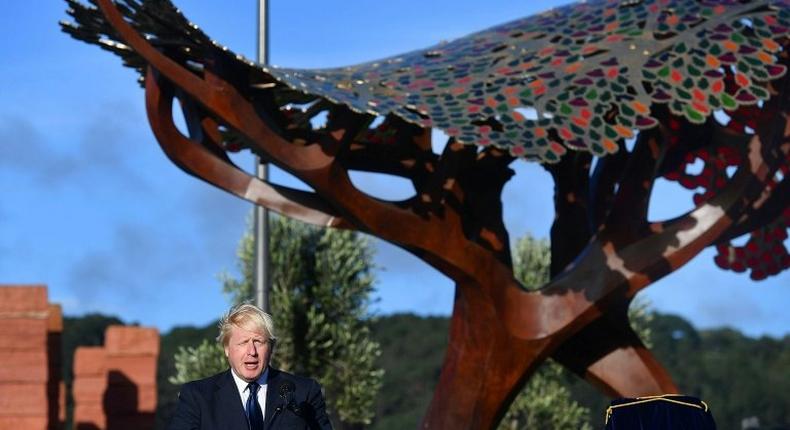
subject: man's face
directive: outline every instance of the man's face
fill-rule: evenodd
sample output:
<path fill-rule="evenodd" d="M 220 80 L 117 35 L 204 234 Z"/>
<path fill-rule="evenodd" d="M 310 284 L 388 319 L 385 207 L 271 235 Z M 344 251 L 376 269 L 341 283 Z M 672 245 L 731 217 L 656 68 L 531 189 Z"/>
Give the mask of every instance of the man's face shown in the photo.
<path fill-rule="evenodd" d="M 272 352 L 272 348 L 271 344 L 262 333 L 255 332 L 234 325 L 231 330 L 229 340 L 227 344 L 224 348 L 226 356 L 231 367 L 236 375 L 248 382 L 256 380 L 262 373 L 268 364 Z"/>

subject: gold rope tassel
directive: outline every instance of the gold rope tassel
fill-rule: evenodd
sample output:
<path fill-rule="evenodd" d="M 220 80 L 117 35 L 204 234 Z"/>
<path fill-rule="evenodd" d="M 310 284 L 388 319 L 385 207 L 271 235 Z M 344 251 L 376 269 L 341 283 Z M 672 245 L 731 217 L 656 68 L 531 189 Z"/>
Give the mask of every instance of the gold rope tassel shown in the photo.
<path fill-rule="evenodd" d="M 704 401 L 700 400 L 701 406 L 696 404 L 673 399 L 669 398 L 669 396 L 677 396 L 677 394 L 665 394 L 663 395 L 638 397 L 633 401 L 608 407 L 606 411 L 605 424 L 608 424 L 608 422 L 611 417 L 613 409 L 656 401 L 663 401 L 696 408 L 703 410 L 707 413 L 708 407 Z"/>

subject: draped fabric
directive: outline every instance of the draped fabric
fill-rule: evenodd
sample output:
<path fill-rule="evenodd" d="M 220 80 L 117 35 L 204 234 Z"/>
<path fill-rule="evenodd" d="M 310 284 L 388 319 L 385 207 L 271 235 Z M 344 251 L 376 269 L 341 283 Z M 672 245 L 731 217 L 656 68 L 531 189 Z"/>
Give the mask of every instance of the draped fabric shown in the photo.
<path fill-rule="evenodd" d="M 607 410 L 605 430 L 715 430 L 716 428 L 714 420 L 707 405 L 702 401 L 694 397 L 678 395 L 665 395 L 648 397 L 615 399 Z"/>

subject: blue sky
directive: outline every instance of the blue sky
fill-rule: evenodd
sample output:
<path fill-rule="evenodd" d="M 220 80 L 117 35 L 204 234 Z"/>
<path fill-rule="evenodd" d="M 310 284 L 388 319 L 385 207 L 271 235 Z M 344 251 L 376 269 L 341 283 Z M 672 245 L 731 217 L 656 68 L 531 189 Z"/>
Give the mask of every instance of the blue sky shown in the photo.
<path fill-rule="evenodd" d="M 149 130 L 136 75 L 108 53 L 76 41 L 60 32 L 57 22 L 65 17 L 65 2 L 5 0 L 0 25 L 0 163 L 0 283 L 46 283 L 49 287 L 51 301 L 63 304 L 66 314 L 75 315 L 95 310 L 166 330 L 176 325 L 203 324 L 217 317 L 228 306 L 216 276 L 225 269 L 235 273 L 235 251 L 251 206 L 184 174 L 165 158 Z M 271 0 L 271 64 L 294 67 L 326 67 L 357 63 L 420 48 L 549 8 L 562 2 L 520 2 L 463 0 L 375 2 L 356 0 L 337 2 Z M 642 292 L 658 311 L 678 313 L 701 327 L 732 326 L 752 335 L 789 333 L 790 271 L 760 283 L 715 267 L 710 249 L 683 268 Z M 378 313 L 409 311 L 424 314 L 448 314 L 452 308 L 452 283 L 412 256 L 376 240 L 378 273 Z M 513 240 L 528 232 L 545 238 L 551 224 L 551 182 L 539 165 L 516 162 L 517 176 L 505 187 L 505 215 Z M 175 0 L 189 18 L 220 42 L 253 59 L 255 54 L 255 0 L 218 2 Z M 691 196 L 668 184 L 659 183 L 650 215 L 653 220 L 677 215 L 690 207 Z M 407 193 L 409 189 L 371 175 L 354 179 L 370 193 L 383 196 Z M 289 180 L 274 171 L 273 180 Z"/>

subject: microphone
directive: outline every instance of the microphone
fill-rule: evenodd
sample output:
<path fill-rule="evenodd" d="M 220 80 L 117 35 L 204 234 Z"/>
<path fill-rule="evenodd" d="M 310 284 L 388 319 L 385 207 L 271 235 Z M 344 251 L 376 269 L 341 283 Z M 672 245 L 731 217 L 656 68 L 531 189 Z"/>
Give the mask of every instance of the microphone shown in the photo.
<path fill-rule="evenodd" d="M 300 409 L 293 399 L 293 395 L 295 390 L 295 386 L 292 381 L 286 380 L 280 384 L 278 391 L 279 395 L 283 400 L 286 409 L 288 409 L 298 415 L 300 414 Z"/>
<path fill-rule="evenodd" d="M 285 380 L 287 381 L 282 382 L 279 387 L 279 395 L 284 398 L 292 394 L 295 389 L 295 386 L 293 382 L 289 380 Z"/>

